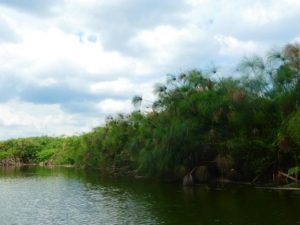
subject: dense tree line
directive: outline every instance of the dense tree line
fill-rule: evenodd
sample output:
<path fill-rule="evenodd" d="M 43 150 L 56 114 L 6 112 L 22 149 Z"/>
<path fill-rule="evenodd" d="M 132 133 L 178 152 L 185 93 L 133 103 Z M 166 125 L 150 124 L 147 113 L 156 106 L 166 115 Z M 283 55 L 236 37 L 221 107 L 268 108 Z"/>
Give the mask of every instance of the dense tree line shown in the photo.
<path fill-rule="evenodd" d="M 278 52 L 273 51 L 264 58 L 257 56 L 246 58 L 238 65 L 234 76 L 230 77 L 219 74 L 217 69 L 207 72 L 195 70 L 177 75 L 168 75 L 165 83 L 156 85 L 154 89 L 158 99 L 150 105 L 148 109 L 138 107 L 145 100 L 140 96 L 135 96 L 132 101 L 137 109 L 128 115 L 122 114 L 107 118 L 105 126 L 99 127 L 88 133 L 79 136 L 60 138 L 43 137 L 9 140 L 0 143 L 0 158 L 15 157 L 21 158 L 25 162 L 50 162 L 54 164 L 70 164 L 90 168 L 98 168 L 107 173 L 139 173 L 145 175 L 170 178 L 174 179 L 181 178 L 191 171 L 204 174 L 205 169 L 210 176 L 217 177 L 226 177 L 238 180 L 251 180 L 255 178 L 270 179 L 280 170 L 295 176 L 300 170 L 300 46 L 296 44 L 289 44 Z"/>

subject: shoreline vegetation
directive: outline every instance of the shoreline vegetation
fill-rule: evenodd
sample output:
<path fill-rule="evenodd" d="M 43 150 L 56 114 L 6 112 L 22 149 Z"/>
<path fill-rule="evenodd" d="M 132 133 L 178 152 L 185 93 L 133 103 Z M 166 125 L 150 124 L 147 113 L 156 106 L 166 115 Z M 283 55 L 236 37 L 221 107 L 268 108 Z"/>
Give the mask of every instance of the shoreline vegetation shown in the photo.
<path fill-rule="evenodd" d="M 275 185 L 286 185 L 294 182 L 299 183 L 300 167 L 300 44 L 287 44 L 281 51 L 272 51 L 265 57 L 254 56 L 249 58 L 245 58 L 238 64 L 235 76 L 229 77 L 219 73 L 217 67 L 207 72 L 194 70 L 176 75 L 168 75 L 165 84 L 158 84 L 153 88 L 158 98 L 146 108 L 140 108 L 142 101 L 150 102 L 140 96 L 133 97 L 132 102 L 137 109 L 129 114 L 119 114 L 115 116 L 108 116 L 104 126 L 95 128 L 90 132 L 78 136 L 66 137 L 37 137 L 13 139 L 0 142 L 0 167 L 28 164 L 45 165 L 69 165 L 77 167 L 99 169 L 103 174 L 153 177 L 165 180 L 179 181 L 187 186 L 203 183 L 213 182 L 217 180 L 223 182 L 246 182 L 252 184 L 260 184 L 271 183 Z"/>

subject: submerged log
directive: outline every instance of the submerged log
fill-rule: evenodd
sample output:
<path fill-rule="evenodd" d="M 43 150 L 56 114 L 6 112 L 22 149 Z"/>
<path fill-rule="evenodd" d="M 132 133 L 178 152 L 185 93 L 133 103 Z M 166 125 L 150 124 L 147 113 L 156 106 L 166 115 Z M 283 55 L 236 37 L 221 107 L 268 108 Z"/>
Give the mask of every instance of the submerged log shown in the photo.
<path fill-rule="evenodd" d="M 190 173 L 186 175 L 185 175 L 183 179 L 183 186 L 193 186 L 194 185 L 194 181 L 193 177 Z"/>
<path fill-rule="evenodd" d="M 183 181 L 183 186 L 193 186 L 194 184 L 194 180 L 193 175 L 194 171 L 199 167 L 196 167 L 192 169 L 188 174 L 184 176 Z"/>
<path fill-rule="evenodd" d="M 299 180 L 281 171 L 277 172 L 282 176 L 286 177 L 287 178 L 296 182 L 299 182 Z"/>
<path fill-rule="evenodd" d="M 257 187 L 255 188 L 260 189 L 275 190 L 279 190 L 294 191 L 300 191 L 300 188 L 285 187 Z"/>
<path fill-rule="evenodd" d="M 262 174 L 260 174 L 256 176 L 250 183 L 253 184 L 260 178 Z"/>

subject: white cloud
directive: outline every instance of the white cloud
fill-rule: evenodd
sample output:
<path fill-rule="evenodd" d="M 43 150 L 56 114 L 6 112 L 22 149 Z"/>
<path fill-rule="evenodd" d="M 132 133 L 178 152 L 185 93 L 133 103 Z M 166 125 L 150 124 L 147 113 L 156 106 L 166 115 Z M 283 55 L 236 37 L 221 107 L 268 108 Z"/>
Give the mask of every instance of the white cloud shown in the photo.
<path fill-rule="evenodd" d="M 153 93 L 153 88 L 155 84 L 159 82 L 163 82 L 164 79 L 155 80 L 148 82 L 143 82 L 135 83 L 127 79 L 121 78 L 116 79 L 118 80 L 110 81 L 106 81 L 94 83 L 90 86 L 90 91 L 93 93 L 97 93 L 101 94 L 110 93 L 121 96 L 126 96 L 130 98 L 131 98 L 135 95 L 137 95 L 142 96 L 145 101 L 145 105 L 146 105 L 154 101 L 155 97 Z M 125 100 L 122 104 L 125 105 L 129 102 Z"/>
<path fill-rule="evenodd" d="M 168 25 L 160 25 L 151 30 L 142 30 L 134 37 L 129 41 L 131 47 L 139 49 L 139 48 L 146 49 L 154 62 L 158 64 L 164 64 L 174 60 L 174 59 L 178 57 L 183 47 L 188 43 L 193 43 L 201 41 L 204 36 L 202 30 L 198 29 L 198 27 L 192 25 L 187 27 L 178 29 L 178 28 Z"/>
<path fill-rule="evenodd" d="M 252 41 L 241 41 L 236 38 L 231 36 L 217 35 L 213 38 L 219 43 L 220 47 L 220 51 L 219 49 L 220 54 L 228 55 L 232 55 L 230 56 L 236 55 L 241 56 L 246 54 L 258 52 L 258 44 Z"/>
<path fill-rule="evenodd" d="M 245 22 L 250 24 L 254 26 L 258 26 L 268 24 L 272 24 L 292 15 L 299 15 L 300 6 L 300 2 L 297 0 L 269 0 L 267 1 L 253 1 L 253 4 L 252 4 L 247 7 L 246 7 L 240 11 L 241 19 Z M 290 23 L 289 26 L 293 26 Z"/>
<path fill-rule="evenodd" d="M 59 82 L 55 79 L 51 77 L 50 78 L 46 78 L 39 81 L 38 83 L 40 86 L 44 86 L 45 87 L 54 85 L 58 83 Z"/>
<path fill-rule="evenodd" d="M 296 37 L 290 42 L 293 43 L 300 43 L 300 36 Z"/>
<path fill-rule="evenodd" d="M 134 85 L 130 80 L 123 78 L 118 78 L 117 80 L 111 81 L 106 81 L 93 83 L 90 87 L 91 92 L 94 93 L 106 93 L 111 92 L 116 94 L 117 93 L 124 93 L 133 91 L 134 87 Z"/>
<path fill-rule="evenodd" d="M 277 20 L 281 18 L 280 17 L 284 16 L 281 11 L 271 7 L 270 6 L 269 4 L 265 5 L 264 5 L 261 3 L 256 3 L 253 7 L 247 8 L 241 12 L 242 18 L 246 22 L 250 23 L 253 25 L 263 25 Z"/>
<path fill-rule="evenodd" d="M 0 131 L 0 135 L 1 139 L 7 136 L 15 137 L 14 133 L 22 136 L 26 135 L 26 133 L 30 134 L 39 135 L 45 135 L 49 134 L 54 135 L 71 135 L 78 132 L 83 132 L 88 130 L 92 127 L 98 125 L 100 119 L 90 118 L 86 118 L 83 120 L 74 114 L 69 114 L 63 111 L 60 106 L 55 104 L 53 105 L 36 104 L 24 102 L 20 102 L 19 100 L 13 100 L 8 102 L 0 104 L 0 115 L 1 113 L 0 122 L 1 126 Z"/>
<path fill-rule="evenodd" d="M 126 113 L 130 112 L 133 108 L 132 109 L 132 104 L 130 100 L 123 101 L 119 100 L 111 99 L 106 99 L 98 103 L 98 107 L 101 111 L 106 113 L 107 115 L 111 114 L 122 113 Z"/>
<path fill-rule="evenodd" d="M 24 40 L 20 43 L 3 46 L 3 53 L 8 54 L 8 58 L 1 57 L 4 59 L 4 64 L 9 65 L 12 67 L 19 62 L 17 61 L 23 58 L 22 63 L 27 62 L 27 67 L 24 68 L 24 63 L 22 69 L 26 69 L 27 73 L 36 73 L 36 71 L 50 64 L 56 63 L 61 61 L 70 62 L 82 68 L 90 73 L 116 73 L 128 69 L 133 63 L 129 57 L 123 56 L 117 52 L 108 52 L 104 50 L 100 42 L 94 43 L 90 42 L 85 39 L 81 42 L 78 36 L 71 34 L 67 34 L 56 28 L 51 28 L 46 31 L 39 31 L 25 30 L 21 31 L 23 39 Z"/>

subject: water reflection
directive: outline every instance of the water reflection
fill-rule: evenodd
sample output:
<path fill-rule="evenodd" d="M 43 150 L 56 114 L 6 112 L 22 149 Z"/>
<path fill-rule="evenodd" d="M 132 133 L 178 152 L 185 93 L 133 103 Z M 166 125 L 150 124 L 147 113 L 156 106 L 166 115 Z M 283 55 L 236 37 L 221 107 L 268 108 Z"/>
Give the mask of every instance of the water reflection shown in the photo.
<path fill-rule="evenodd" d="M 51 170 L 43 168 L 25 168 L 20 171 L 15 169 L 1 171 L 0 188 L 0 218 L 1 224 L 141 224 L 156 224 L 155 218 L 152 217 L 145 203 L 139 200 L 138 196 L 133 195 L 126 190 L 107 183 L 100 184 L 95 180 L 96 176 L 91 174 L 69 169 L 53 169 Z"/>
<path fill-rule="evenodd" d="M 300 217 L 298 210 L 300 206 L 300 194 L 296 192 L 276 192 L 236 186 L 220 190 L 206 186 L 190 188 L 183 188 L 179 185 L 161 183 L 149 180 L 137 180 L 129 178 L 107 178 L 100 176 L 97 171 L 86 171 L 69 168 L 48 168 L 32 167 L 34 168 L 12 169 L 0 170 L 0 218 L 1 224 L 122 224 L 170 224 L 174 225 L 191 224 L 239 224 L 243 225 L 258 224 L 268 225 L 285 224 L 300 224 Z"/>

